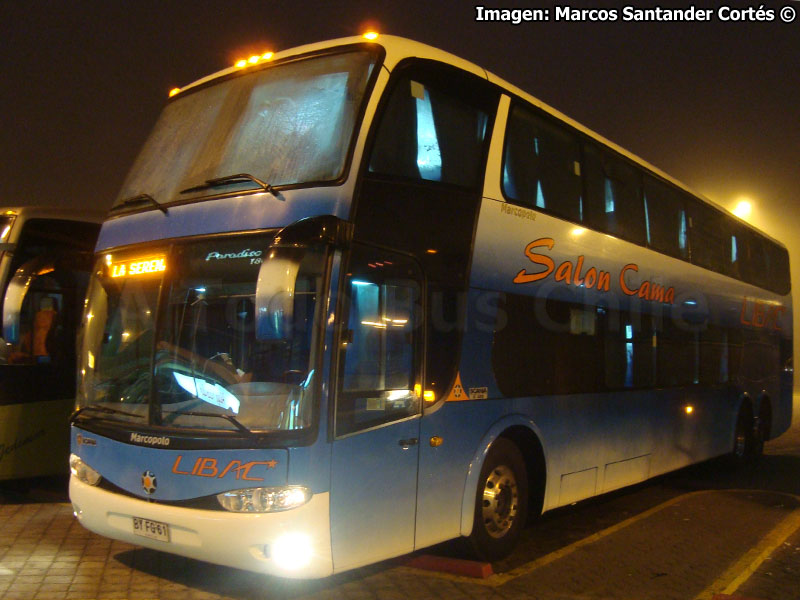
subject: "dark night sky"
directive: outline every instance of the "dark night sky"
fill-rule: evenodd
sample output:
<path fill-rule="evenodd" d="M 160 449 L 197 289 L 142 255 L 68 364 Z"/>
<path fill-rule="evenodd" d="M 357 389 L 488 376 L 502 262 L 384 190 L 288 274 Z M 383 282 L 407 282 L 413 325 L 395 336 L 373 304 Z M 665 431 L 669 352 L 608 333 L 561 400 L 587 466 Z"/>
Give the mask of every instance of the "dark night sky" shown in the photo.
<path fill-rule="evenodd" d="M 256 50 L 283 49 L 308 42 L 361 33 L 366 22 L 375 23 L 382 32 L 409 37 L 453 52 L 489 69 L 659 167 L 725 206 L 732 207 L 739 196 L 751 196 L 756 206 L 753 222 L 789 243 L 800 211 L 800 170 L 795 166 L 800 145 L 800 21 L 763 23 L 586 23 L 564 22 L 501 24 L 475 23 L 475 2 L 386 1 L 234 1 L 228 2 L 0 0 L 0 204 L 54 204 L 108 208 L 171 89 L 225 67 Z M 552 8 L 551 2 L 532 0 L 523 4 L 487 2 L 488 7 Z M 800 2 L 763 0 L 765 8 L 800 7 Z M 574 1 L 571 6 L 622 6 L 615 3 Z M 691 0 L 660 3 L 685 9 Z M 654 7 L 653 0 L 636 0 L 639 7 Z"/>

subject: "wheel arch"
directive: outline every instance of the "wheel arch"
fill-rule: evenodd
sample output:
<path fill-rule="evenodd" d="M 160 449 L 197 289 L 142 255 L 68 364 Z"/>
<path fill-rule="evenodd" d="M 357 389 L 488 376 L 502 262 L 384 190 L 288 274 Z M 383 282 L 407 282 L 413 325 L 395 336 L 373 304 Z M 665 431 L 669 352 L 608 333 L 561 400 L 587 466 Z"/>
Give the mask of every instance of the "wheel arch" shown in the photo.
<path fill-rule="evenodd" d="M 772 401 L 769 395 L 765 391 L 760 394 L 758 401 L 757 410 L 754 409 L 755 420 L 755 427 L 760 429 L 763 434 L 762 442 L 772 439 L 773 410 Z M 761 423 L 763 419 L 765 422 Z"/>
<path fill-rule="evenodd" d="M 472 532 L 475 503 L 475 495 L 482 467 L 492 444 L 499 438 L 506 438 L 515 444 L 523 455 L 529 480 L 529 506 L 531 515 L 541 513 L 547 469 L 546 452 L 540 431 L 534 422 L 522 415 L 508 415 L 493 424 L 486 432 L 480 442 L 470 462 L 462 497 L 461 520 L 460 535 L 469 536 Z"/>

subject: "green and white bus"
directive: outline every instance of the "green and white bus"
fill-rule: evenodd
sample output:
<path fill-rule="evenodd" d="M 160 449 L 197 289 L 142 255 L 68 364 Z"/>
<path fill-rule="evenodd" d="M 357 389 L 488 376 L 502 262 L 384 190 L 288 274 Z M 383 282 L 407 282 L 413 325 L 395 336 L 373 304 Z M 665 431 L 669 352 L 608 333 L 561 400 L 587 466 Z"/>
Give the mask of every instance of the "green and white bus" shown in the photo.
<path fill-rule="evenodd" d="M 59 208 L 27 206 L 0 208 L 0 307 L 2 311 L 3 329 L 0 335 L 0 480 L 15 479 L 68 473 L 69 416 L 75 405 L 75 337 L 82 311 L 94 247 L 103 215 L 101 211 L 79 211 Z"/>

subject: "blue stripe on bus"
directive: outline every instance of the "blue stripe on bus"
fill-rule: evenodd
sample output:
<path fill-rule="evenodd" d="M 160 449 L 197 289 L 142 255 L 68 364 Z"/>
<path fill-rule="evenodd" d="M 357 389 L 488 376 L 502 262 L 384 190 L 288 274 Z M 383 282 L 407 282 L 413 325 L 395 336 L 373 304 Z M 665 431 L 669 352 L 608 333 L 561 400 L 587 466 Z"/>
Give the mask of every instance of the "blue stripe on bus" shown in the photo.
<path fill-rule="evenodd" d="M 169 207 L 167 215 L 155 209 L 108 220 L 103 225 L 96 248 L 97 251 L 132 244 L 171 238 L 248 230 L 279 228 L 306 217 L 330 214 L 346 219 L 349 213 L 349 203 L 343 199 L 342 187 L 321 188 L 282 191 L 279 199 L 268 193 L 263 193 L 205 201 Z"/>
<path fill-rule="evenodd" d="M 314 447 L 291 449 L 293 466 L 290 470 L 288 449 L 171 450 L 163 446 L 150 447 L 124 443 L 72 427 L 71 438 L 71 450 L 111 483 L 136 496 L 166 501 L 184 500 L 208 496 L 231 490 L 248 488 L 282 486 L 290 484 L 305 485 L 315 494 L 327 491 L 329 466 L 324 457 L 314 456 Z M 144 476 L 148 472 L 155 478 L 156 485 L 151 487 L 149 495 L 145 490 Z"/>

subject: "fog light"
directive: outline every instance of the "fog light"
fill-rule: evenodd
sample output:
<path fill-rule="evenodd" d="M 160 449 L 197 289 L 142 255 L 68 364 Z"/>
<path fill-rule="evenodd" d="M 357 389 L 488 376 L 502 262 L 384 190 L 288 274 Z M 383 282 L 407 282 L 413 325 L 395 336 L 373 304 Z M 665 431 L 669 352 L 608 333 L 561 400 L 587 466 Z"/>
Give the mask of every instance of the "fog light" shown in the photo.
<path fill-rule="evenodd" d="M 283 569 L 291 571 L 300 569 L 308 565 L 311 561 L 313 554 L 312 542 L 308 535 L 300 533 L 290 533 L 279 538 L 272 546 L 272 556 L 278 566 Z"/>
<path fill-rule="evenodd" d="M 217 498 L 222 507 L 233 512 L 275 512 L 289 510 L 300 506 L 309 501 L 312 495 L 311 491 L 307 488 L 299 486 L 289 486 L 277 488 L 251 488 L 231 491 L 218 494 Z"/>
<path fill-rule="evenodd" d="M 71 473 L 82 482 L 92 486 L 96 486 L 100 482 L 102 478 L 99 472 L 98 472 L 85 463 L 81 458 L 74 454 L 70 454 L 69 463 Z"/>

